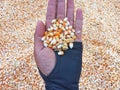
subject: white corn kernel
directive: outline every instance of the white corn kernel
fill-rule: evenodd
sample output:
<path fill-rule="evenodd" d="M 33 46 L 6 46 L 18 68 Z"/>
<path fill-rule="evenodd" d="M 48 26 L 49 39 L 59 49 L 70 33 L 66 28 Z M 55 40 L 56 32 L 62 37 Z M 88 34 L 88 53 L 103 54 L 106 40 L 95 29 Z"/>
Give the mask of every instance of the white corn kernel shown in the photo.
<path fill-rule="evenodd" d="M 58 21 L 56 24 L 57 28 L 59 25 Z"/>
<path fill-rule="evenodd" d="M 53 39 L 51 42 L 51 44 L 55 44 L 56 43 L 56 39 Z"/>
<path fill-rule="evenodd" d="M 61 38 L 65 35 L 62 34 L 60 34 L 60 38 Z"/>
<path fill-rule="evenodd" d="M 62 47 L 62 45 L 60 43 L 57 47 L 58 49 Z"/>
<path fill-rule="evenodd" d="M 63 50 L 67 50 L 69 48 L 67 46 L 63 46 L 62 48 Z"/>
<path fill-rule="evenodd" d="M 60 24 L 64 23 L 62 22 L 64 21 L 60 20 Z"/>
<path fill-rule="evenodd" d="M 48 44 L 44 42 L 44 46 L 47 47 L 48 45 Z"/>
<path fill-rule="evenodd" d="M 72 31 L 70 34 L 70 36 L 74 36 L 75 35 Z"/>
<path fill-rule="evenodd" d="M 55 46 L 51 47 L 54 49 L 57 47 Z"/>
<path fill-rule="evenodd" d="M 49 38 L 49 41 L 52 41 L 52 38 Z"/>
<path fill-rule="evenodd" d="M 70 24 L 69 29 L 72 29 L 72 26 Z"/>
<path fill-rule="evenodd" d="M 45 36 L 41 38 L 42 41 L 46 40 L 45 39 Z"/>
<path fill-rule="evenodd" d="M 68 31 L 69 35 L 71 32 L 69 29 Z"/>
<path fill-rule="evenodd" d="M 68 26 L 66 26 L 67 31 L 68 30 Z"/>
<path fill-rule="evenodd" d="M 47 36 L 46 39 L 47 40 L 50 38 Z"/>
<path fill-rule="evenodd" d="M 64 34 L 67 35 L 68 33 L 68 31 L 65 31 Z"/>
<path fill-rule="evenodd" d="M 55 35 L 53 33 L 49 33 L 50 37 L 51 36 Z M 49 39 L 49 38 L 48 37 L 48 39 Z"/>
<path fill-rule="evenodd" d="M 64 55 L 64 52 L 63 51 L 59 51 L 58 54 L 59 55 Z"/>
<path fill-rule="evenodd" d="M 63 25 L 59 24 L 59 28 L 63 27 L 61 26 Z"/>
<path fill-rule="evenodd" d="M 72 36 L 68 35 L 67 34 L 67 38 L 70 38 Z"/>
<path fill-rule="evenodd" d="M 69 19 L 66 17 L 65 16 L 64 21 L 67 21 Z"/>
<path fill-rule="evenodd" d="M 52 30 L 55 28 L 51 27 L 49 28 Z"/>
<path fill-rule="evenodd" d="M 63 27 L 60 28 L 64 31 L 67 30 Z"/>
<path fill-rule="evenodd" d="M 53 27 L 56 27 L 56 24 L 53 24 Z"/>
<path fill-rule="evenodd" d="M 55 41 L 59 41 L 59 38 L 58 37 L 54 38 L 57 40 Z"/>
<path fill-rule="evenodd" d="M 75 32 L 75 29 L 72 29 L 72 32 Z"/>
<path fill-rule="evenodd" d="M 46 29 L 49 31 L 52 29 L 50 28 Z"/>
<path fill-rule="evenodd" d="M 55 27 L 52 29 L 56 30 L 59 28 Z"/>
<path fill-rule="evenodd" d="M 64 43 L 62 48 L 63 50 L 67 50 L 68 48 L 68 47 L 67 43 Z"/>
<path fill-rule="evenodd" d="M 70 24 L 69 20 L 68 22 L 67 20 L 66 26 L 69 26 Z"/>
<path fill-rule="evenodd" d="M 52 23 L 55 23 L 56 21 L 56 19 L 54 19 L 53 18 Z"/>
<path fill-rule="evenodd" d="M 69 46 L 72 50 L 73 46 L 73 43 L 69 43 Z"/>

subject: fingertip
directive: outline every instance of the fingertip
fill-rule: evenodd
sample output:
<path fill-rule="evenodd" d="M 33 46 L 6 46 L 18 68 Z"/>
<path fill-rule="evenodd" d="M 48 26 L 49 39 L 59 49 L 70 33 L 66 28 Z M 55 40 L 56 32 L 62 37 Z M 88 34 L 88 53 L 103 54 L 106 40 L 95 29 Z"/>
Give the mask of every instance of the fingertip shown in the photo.
<path fill-rule="evenodd" d="M 66 14 L 71 25 L 74 27 L 74 0 L 67 0 L 67 10 Z"/>
<path fill-rule="evenodd" d="M 82 12 L 82 11 L 79 7 L 77 10 L 77 12 L 83 13 Z"/>
<path fill-rule="evenodd" d="M 38 33 L 38 32 L 41 28 L 43 24 L 43 22 L 39 20 L 37 22 L 36 29 L 36 33 Z"/>
<path fill-rule="evenodd" d="M 83 14 L 81 9 L 79 8 L 78 7 L 76 15 L 76 19 L 83 19 Z"/>
<path fill-rule="evenodd" d="M 37 26 L 43 25 L 43 22 L 40 20 L 37 21 Z"/>
<path fill-rule="evenodd" d="M 82 29 L 83 21 L 83 17 L 82 10 L 81 9 L 77 9 L 76 16 L 76 28 L 75 26 L 76 30 L 76 35 L 77 37 L 76 41 L 80 41 L 81 43 L 82 39 Z"/>

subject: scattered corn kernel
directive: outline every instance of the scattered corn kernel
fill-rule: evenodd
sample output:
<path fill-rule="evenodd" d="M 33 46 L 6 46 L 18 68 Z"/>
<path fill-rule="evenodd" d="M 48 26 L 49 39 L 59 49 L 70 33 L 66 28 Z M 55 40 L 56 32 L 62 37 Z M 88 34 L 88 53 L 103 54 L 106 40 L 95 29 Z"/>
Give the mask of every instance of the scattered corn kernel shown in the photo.
<path fill-rule="evenodd" d="M 59 51 L 58 54 L 59 55 L 64 55 L 64 52 L 63 51 Z"/>
<path fill-rule="evenodd" d="M 73 46 L 73 43 L 69 43 L 69 46 L 72 50 Z"/>

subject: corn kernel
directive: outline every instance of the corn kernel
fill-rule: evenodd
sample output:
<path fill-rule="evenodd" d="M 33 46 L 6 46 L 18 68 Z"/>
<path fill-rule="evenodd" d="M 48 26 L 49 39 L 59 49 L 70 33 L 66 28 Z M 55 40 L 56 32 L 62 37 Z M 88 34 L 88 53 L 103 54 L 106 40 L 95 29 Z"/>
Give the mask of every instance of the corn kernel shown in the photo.
<path fill-rule="evenodd" d="M 67 50 L 69 46 L 72 50 L 73 46 L 73 43 L 76 38 L 75 34 L 75 30 L 73 28 L 70 24 L 70 22 L 69 22 L 67 17 L 65 18 L 63 19 L 65 20 L 57 19 L 53 19 L 52 22 L 51 26 L 50 26 L 44 34 L 44 36 L 40 39 L 42 40 L 45 47 L 48 47 L 55 50 L 56 51 L 58 51 L 58 55 L 64 55 L 64 50 Z"/>
<path fill-rule="evenodd" d="M 64 55 L 64 52 L 63 51 L 59 51 L 58 54 L 59 55 Z"/>

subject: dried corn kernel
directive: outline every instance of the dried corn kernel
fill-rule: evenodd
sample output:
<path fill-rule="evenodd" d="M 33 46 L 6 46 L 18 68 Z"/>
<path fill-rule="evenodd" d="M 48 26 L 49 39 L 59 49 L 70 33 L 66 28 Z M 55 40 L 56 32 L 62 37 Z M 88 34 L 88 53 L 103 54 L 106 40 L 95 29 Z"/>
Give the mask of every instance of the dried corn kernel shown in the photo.
<path fill-rule="evenodd" d="M 59 51 L 58 54 L 59 55 L 64 55 L 64 52 L 63 51 Z"/>
<path fill-rule="evenodd" d="M 72 50 L 73 46 L 73 43 L 69 43 L 69 46 Z"/>
<path fill-rule="evenodd" d="M 64 18 L 64 20 L 58 19 L 56 19 L 52 20 L 52 24 L 51 25 L 47 30 L 44 35 L 41 39 L 42 40 L 45 47 L 48 47 L 53 49 L 57 51 L 58 51 L 58 55 L 64 55 L 64 52 L 63 51 L 68 49 L 69 46 L 71 49 L 72 49 L 74 45 L 73 44 L 74 40 L 76 39 L 75 32 L 75 31 L 72 26 L 71 27 L 69 20 L 68 22 L 68 18 Z"/>

